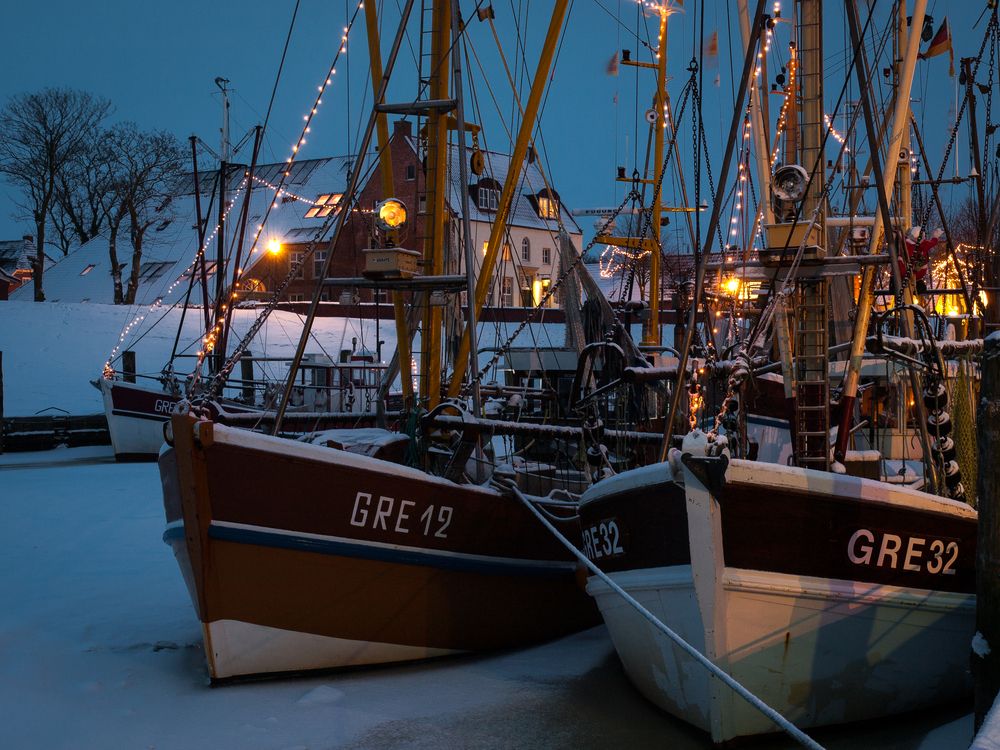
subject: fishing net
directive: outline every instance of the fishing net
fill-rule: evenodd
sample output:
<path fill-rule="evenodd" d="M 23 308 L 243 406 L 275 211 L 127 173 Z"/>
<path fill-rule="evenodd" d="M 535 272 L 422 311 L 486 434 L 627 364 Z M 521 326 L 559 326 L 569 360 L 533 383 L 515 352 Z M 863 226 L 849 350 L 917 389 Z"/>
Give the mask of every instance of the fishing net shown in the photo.
<path fill-rule="evenodd" d="M 958 364 L 958 371 L 951 395 L 953 425 L 954 425 L 953 439 L 955 444 L 956 456 L 962 475 L 962 482 L 965 488 L 965 499 L 974 508 L 977 503 L 977 453 L 978 449 L 976 440 L 974 379 L 971 371 L 973 364 L 967 359 L 959 359 Z"/>

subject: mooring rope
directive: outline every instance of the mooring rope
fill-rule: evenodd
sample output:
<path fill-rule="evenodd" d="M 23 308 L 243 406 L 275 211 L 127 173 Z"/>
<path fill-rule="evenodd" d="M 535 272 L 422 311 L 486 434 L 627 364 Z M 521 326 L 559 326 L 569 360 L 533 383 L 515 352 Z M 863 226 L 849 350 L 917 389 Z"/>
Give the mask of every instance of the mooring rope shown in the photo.
<path fill-rule="evenodd" d="M 623 589 L 593 563 L 547 519 L 519 489 L 514 483 L 495 481 L 496 485 L 502 489 L 510 491 L 556 538 L 567 549 L 595 575 L 605 583 L 656 628 L 712 674 L 773 722 L 783 731 L 803 746 L 815 750 L 825 750 L 822 746 L 737 681 L 660 620 Z"/>

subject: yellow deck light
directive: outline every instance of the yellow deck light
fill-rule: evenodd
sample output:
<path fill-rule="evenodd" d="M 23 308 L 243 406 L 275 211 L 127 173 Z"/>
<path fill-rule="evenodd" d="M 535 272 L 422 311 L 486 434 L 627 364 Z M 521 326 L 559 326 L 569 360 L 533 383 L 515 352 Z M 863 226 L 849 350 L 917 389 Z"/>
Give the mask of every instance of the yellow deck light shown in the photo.
<path fill-rule="evenodd" d="M 398 230 L 407 222 L 407 210 L 405 204 L 400 200 L 393 198 L 389 198 L 378 204 L 376 208 L 376 218 L 380 228 L 385 231 Z"/>

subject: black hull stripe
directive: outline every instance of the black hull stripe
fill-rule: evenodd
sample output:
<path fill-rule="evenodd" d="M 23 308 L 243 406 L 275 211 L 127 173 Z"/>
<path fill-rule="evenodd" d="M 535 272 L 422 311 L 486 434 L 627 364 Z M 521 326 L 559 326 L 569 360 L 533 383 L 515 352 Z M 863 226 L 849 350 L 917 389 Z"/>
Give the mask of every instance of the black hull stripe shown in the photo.
<path fill-rule="evenodd" d="M 139 419 L 150 420 L 160 422 L 167 422 L 170 418 L 170 414 L 162 415 L 153 415 L 148 413 L 142 412 L 119 409 L 112 409 L 112 416 L 120 416 Z"/>
<path fill-rule="evenodd" d="M 408 565 L 414 565 L 445 570 L 495 575 L 545 577 L 557 578 L 575 575 L 575 569 L 536 565 L 517 561 L 490 561 L 387 548 L 354 543 L 254 530 L 211 525 L 209 529 L 209 537 L 217 540 L 266 547 Z M 184 529 L 180 526 L 167 528 L 163 535 L 163 541 L 169 544 L 174 540 L 184 540 Z"/>

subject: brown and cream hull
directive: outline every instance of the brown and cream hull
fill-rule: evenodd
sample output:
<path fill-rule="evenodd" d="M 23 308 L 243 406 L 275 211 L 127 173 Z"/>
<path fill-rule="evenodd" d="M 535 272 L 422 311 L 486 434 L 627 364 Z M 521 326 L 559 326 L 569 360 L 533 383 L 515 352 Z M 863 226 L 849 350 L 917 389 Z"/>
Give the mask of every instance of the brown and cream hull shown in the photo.
<path fill-rule="evenodd" d="M 594 624 L 598 615 L 579 585 L 575 563 L 517 502 L 488 489 L 455 484 L 403 466 L 328 448 L 273 438 L 180 416 L 173 419 L 174 447 L 160 458 L 168 525 L 164 538 L 173 546 L 202 622 L 212 679 L 410 660 L 455 653 L 511 647 L 555 637 Z"/>
<path fill-rule="evenodd" d="M 658 515 L 684 525 L 663 535 L 660 550 L 642 530 L 647 513 L 634 510 L 649 501 L 638 486 L 618 494 L 597 485 L 593 502 L 585 495 L 580 514 L 585 524 L 616 522 L 622 554 L 596 561 L 628 592 L 751 691 L 801 728 L 843 723 L 899 713 L 960 698 L 971 688 L 967 654 L 974 629 L 974 576 L 976 513 L 965 505 L 919 492 L 860 478 L 754 462 L 688 458 L 672 488 L 660 483 Z M 605 584 L 592 577 L 587 589 L 597 600 L 628 674 L 652 702 L 711 733 L 715 742 L 778 730 L 770 721 L 701 668 L 619 599 Z M 686 444 L 685 451 L 696 455 L 698 446 Z"/>

